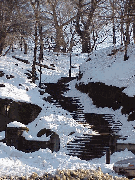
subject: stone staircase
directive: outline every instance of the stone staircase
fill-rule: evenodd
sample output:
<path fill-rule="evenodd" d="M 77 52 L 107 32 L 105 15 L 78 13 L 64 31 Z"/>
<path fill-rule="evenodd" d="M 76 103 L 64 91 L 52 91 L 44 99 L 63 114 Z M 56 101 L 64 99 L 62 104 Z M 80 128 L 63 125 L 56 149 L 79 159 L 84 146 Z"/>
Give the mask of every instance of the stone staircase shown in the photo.
<path fill-rule="evenodd" d="M 68 155 L 76 156 L 80 158 L 81 159 L 85 160 L 89 160 L 95 158 L 99 158 L 103 156 L 105 154 L 106 150 L 106 149 L 109 145 L 109 143 L 110 137 L 105 135 L 93 135 L 95 136 L 89 135 L 88 134 L 81 137 L 76 137 L 73 141 L 68 144 L 67 143 L 67 148 L 69 152 Z"/>
<path fill-rule="evenodd" d="M 85 118 L 88 123 L 92 125 L 93 125 L 93 130 L 97 130 L 100 134 L 105 133 L 116 133 L 120 130 L 120 126 L 123 124 L 119 121 L 116 122 L 113 120 L 115 116 L 114 114 L 103 114 L 89 113 L 85 113 Z"/>
<path fill-rule="evenodd" d="M 112 134 L 119 131 L 121 126 L 120 122 L 115 123 L 114 119 L 113 121 L 114 115 L 112 114 L 105 114 L 85 113 L 83 112 L 84 108 L 80 101 L 78 97 L 65 97 L 63 93 L 69 90 L 67 83 L 76 78 L 67 77 L 63 77 L 56 83 L 46 83 L 42 84 L 41 88 L 46 90 L 44 91 L 51 95 L 46 98 L 43 98 L 44 100 L 54 104 L 57 107 L 61 107 L 65 110 L 69 111 L 71 114 L 73 118 L 77 122 L 82 124 L 89 129 L 91 129 L 91 128 L 101 134 L 99 135 L 95 135 L 85 134 L 81 137 L 75 137 L 75 139 L 69 143 L 67 145 L 68 154 L 73 156 L 77 156 L 82 159 L 87 160 L 89 160 L 93 158 L 98 158 L 102 156 L 105 152 L 107 147 L 111 146 L 112 153 L 113 152 L 115 148 L 114 146 L 116 142 L 117 137 L 112 136 Z M 113 123 L 113 127 L 112 129 L 112 125 Z"/>

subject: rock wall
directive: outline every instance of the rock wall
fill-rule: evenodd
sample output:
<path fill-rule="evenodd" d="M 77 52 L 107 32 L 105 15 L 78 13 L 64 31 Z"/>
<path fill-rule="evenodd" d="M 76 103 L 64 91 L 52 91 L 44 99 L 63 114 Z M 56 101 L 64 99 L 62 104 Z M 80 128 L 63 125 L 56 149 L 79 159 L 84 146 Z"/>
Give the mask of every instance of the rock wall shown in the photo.
<path fill-rule="evenodd" d="M 38 115 L 41 112 L 42 108 L 37 105 L 29 103 L 23 102 L 16 102 L 10 99 L 1 99 L 0 97 L 0 131 L 4 131 L 6 127 L 7 124 L 13 121 L 17 121 L 22 123 L 26 125 L 34 120 Z"/>
<path fill-rule="evenodd" d="M 12 102 L 12 103 L 9 110 L 8 117 L 14 121 L 18 121 L 26 125 L 34 120 L 38 115 L 41 111 L 42 108 L 37 105 L 31 104 L 32 103 L 20 102 Z"/>
<path fill-rule="evenodd" d="M 6 140 L 6 144 L 9 146 L 13 146 L 17 149 L 19 150 L 27 153 L 37 151 L 41 148 L 42 149 L 44 149 L 49 148 L 52 152 L 56 151 L 55 152 L 59 151 L 60 147 L 60 140 L 59 135 L 49 129 L 46 129 L 46 135 L 47 136 L 51 135 L 48 141 L 44 141 L 30 140 L 25 139 L 25 137 L 23 137 L 23 132 L 26 131 L 28 132 L 30 130 L 26 127 L 8 127 L 7 126 L 5 135 Z M 51 133 L 47 134 L 49 132 Z"/>

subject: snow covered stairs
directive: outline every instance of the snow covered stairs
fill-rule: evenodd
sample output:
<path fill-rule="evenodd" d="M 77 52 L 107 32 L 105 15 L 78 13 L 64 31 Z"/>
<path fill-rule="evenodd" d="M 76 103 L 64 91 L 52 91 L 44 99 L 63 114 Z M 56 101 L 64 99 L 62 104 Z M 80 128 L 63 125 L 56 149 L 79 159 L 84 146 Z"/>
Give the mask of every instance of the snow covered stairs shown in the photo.
<path fill-rule="evenodd" d="M 102 156 L 106 152 L 106 148 L 109 147 L 110 147 L 112 152 L 115 152 L 116 146 L 116 142 L 118 138 L 118 136 L 115 136 L 114 133 L 119 131 L 119 126 L 122 124 L 118 123 L 112 130 L 112 125 L 115 121 L 113 120 L 114 116 L 113 114 L 99 114 L 91 113 L 87 113 L 83 116 L 85 116 L 85 119 L 88 124 L 91 125 L 93 130 L 101 134 L 99 134 L 91 135 L 87 134 L 81 137 L 75 137 L 75 139 L 69 143 L 68 142 L 67 148 L 69 152 L 68 154 L 73 156 L 77 156 L 82 159 L 87 160 L 89 160 L 93 158 L 98 158 Z"/>
<path fill-rule="evenodd" d="M 115 115 L 113 114 L 104 114 L 103 118 L 106 120 L 107 120 L 107 121 L 111 126 L 111 130 L 112 128 L 113 132 L 118 132 L 120 130 L 120 126 L 122 126 L 122 123 L 118 120 L 116 123 L 113 119 Z"/>
<path fill-rule="evenodd" d="M 85 160 L 89 160 L 94 158 L 98 158 L 102 157 L 105 153 L 106 151 L 106 147 L 110 146 L 109 145 L 109 143 L 110 137 L 105 135 L 85 135 L 82 137 L 77 137 L 71 142 L 67 145 L 68 153 L 69 151 L 68 155 L 76 156 L 80 158 L 81 159 Z"/>
<path fill-rule="evenodd" d="M 98 131 L 100 134 L 103 133 L 109 133 L 113 134 L 118 132 L 120 130 L 120 126 L 122 125 L 120 121 L 115 122 L 114 119 L 115 115 L 114 117 L 114 114 L 103 114 L 89 113 L 85 113 L 85 118 L 87 122 L 91 125 L 92 125 L 93 129 L 94 130 Z"/>
<path fill-rule="evenodd" d="M 77 106 L 77 107 L 76 111 L 75 111 L 70 114 L 74 117 L 72 118 L 76 120 L 76 122 L 83 124 L 85 127 L 90 128 L 91 128 L 90 124 L 86 122 L 85 115 L 83 111 L 84 111 L 84 105 L 83 107 L 81 103 L 80 102 L 80 101 L 78 97 L 72 97 L 72 99 L 71 103 Z"/>
<path fill-rule="evenodd" d="M 53 104 L 57 107 L 61 107 L 66 110 L 70 112 L 73 118 L 74 119 L 79 123 L 83 124 L 86 127 L 90 129 L 91 129 L 91 126 L 86 122 L 85 118 L 85 114 L 83 112 L 83 107 L 80 102 L 78 98 L 77 97 L 71 98 L 73 97 L 65 97 L 62 95 L 57 93 L 57 91 L 55 86 L 51 85 L 51 86 L 53 87 L 51 88 L 56 90 L 55 93 L 57 94 L 52 94 L 54 93 L 49 90 L 51 87 L 49 87 L 50 85 L 48 85 L 48 88 L 47 87 L 46 92 L 51 94 L 52 95 L 44 98 L 42 98 L 46 101 L 48 101 L 48 102 Z"/>
<path fill-rule="evenodd" d="M 75 137 L 75 139 L 69 143 L 67 145 L 68 154 L 73 156 L 77 156 L 82 159 L 87 160 L 89 160 L 93 158 L 97 158 L 102 156 L 106 150 L 106 147 L 108 147 L 110 142 L 111 137 L 110 136 L 114 131 L 114 130 L 118 131 L 117 126 L 116 126 L 113 131 L 110 124 L 114 123 L 113 119 L 114 115 L 112 114 L 104 114 L 86 113 L 86 114 L 83 112 L 84 108 L 80 102 L 79 98 L 77 97 L 65 97 L 64 94 L 65 91 L 69 90 L 67 83 L 72 80 L 72 78 L 64 77 L 66 78 L 62 78 L 56 83 L 45 83 L 45 91 L 51 95 L 47 98 L 43 98 L 44 100 L 49 102 L 52 103 L 58 107 L 61 107 L 66 110 L 70 112 L 72 116 L 77 122 L 82 124 L 88 128 L 92 129 L 102 134 L 98 135 L 95 135 L 85 134 L 81 137 Z"/>

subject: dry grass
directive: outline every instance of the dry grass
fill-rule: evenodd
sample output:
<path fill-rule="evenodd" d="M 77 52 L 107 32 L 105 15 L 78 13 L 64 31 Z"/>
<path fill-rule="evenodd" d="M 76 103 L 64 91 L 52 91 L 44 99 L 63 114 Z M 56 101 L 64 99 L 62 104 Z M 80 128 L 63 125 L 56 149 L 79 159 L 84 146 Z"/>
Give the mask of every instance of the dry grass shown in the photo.
<path fill-rule="evenodd" d="M 52 175 L 48 173 L 46 173 L 41 177 L 39 176 L 35 173 L 34 173 L 29 177 L 23 177 L 25 176 L 20 177 L 14 176 L 16 177 L 8 176 L 7 177 L 5 176 L 1 177 L 0 180 L 8 179 L 9 180 L 128 180 L 128 178 L 124 177 L 114 177 L 106 173 L 106 174 L 103 173 L 100 168 L 95 171 L 93 170 L 81 170 L 83 169 L 75 170 L 59 170 L 54 174 L 56 175 Z"/>

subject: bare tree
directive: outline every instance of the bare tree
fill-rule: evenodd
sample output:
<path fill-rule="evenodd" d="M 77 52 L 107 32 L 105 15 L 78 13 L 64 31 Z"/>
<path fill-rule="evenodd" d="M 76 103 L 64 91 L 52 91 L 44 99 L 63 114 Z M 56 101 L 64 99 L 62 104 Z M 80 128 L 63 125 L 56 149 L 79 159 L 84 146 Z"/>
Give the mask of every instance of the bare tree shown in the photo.
<path fill-rule="evenodd" d="M 94 22 L 94 15 L 99 3 L 102 1 L 100 0 L 93 0 L 89 1 L 79 0 L 77 1 L 76 2 L 77 11 L 76 24 L 76 31 L 80 37 L 81 38 L 82 48 L 82 52 L 84 53 L 88 53 L 92 51 L 95 46 L 97 38 L 96 30 L 96 26 Z M 93 45 L 92 43 L 93 40 Z"/>
<path fill-rule="evenodd" d="M 53 36 L 55 40 L 55 46 L 54 51 L 58 52 L 62 50 L 64 52 L 66 52 L 67 45 L 66 38 L 64 36 L 64 27 L 67 25 L 75 18 L 76 14 L 74 7 L 72 2 L 68 0 L 67 1 L 65 0 L 47 0 L 46 13 L 48 13 L 50 16 L 50 21 L 52 24 L 52 30 L 54 30 L 54 34 Z"/>
<path fill-rule="evenodd" d="M 30 31 L 29 30 L 28 21 L 29 21 L 27 17 L 28 11 L 28 9 L 26 8 L 28 4 L 27 1 L 23 0 L 23 1 L 12 0 L 10 1 L 6 0 L 4 1 L 0 1 L 0 33 L 0 54 L 1 54 L 4 47 L 8 45 L 12 45 L 13 41 L 15 41 L 21 37 L 19 36 L 24 36 L 24 38 L 27 34 L 26 32 Z"/>

